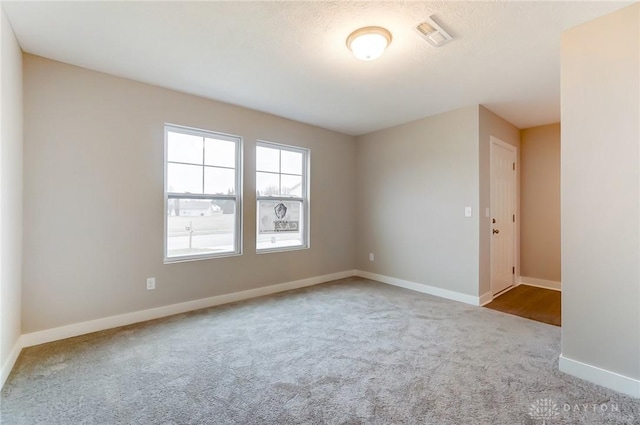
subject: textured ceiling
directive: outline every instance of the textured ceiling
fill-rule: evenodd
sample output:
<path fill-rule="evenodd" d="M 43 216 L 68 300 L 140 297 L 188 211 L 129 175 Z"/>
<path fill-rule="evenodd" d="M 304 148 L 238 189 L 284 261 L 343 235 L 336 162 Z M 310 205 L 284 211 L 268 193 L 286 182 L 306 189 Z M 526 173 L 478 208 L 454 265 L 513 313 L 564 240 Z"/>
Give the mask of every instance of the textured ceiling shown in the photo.
<path fill-rule="evenodd" d="M 460 2 L 456 1 L 398 2 L 180 2 L 2 2 L 24 51 L 52 59 L 262 111 L 354 135 L 362 134 L 461 107 L 480 103 L 520 128 L 556 122 L 560 120 L 560 33 L 566 29 L 621 8 L 632 2 L 519 2 Z M 357 61 L 345 45 L 346 36 L 357 28 L 371 25 L 387 27 L 394 37 L 386 53 L 374 62 Z M 418 36 L 413 28 L 432 13 L 455 40 L 437 49 Z"/>

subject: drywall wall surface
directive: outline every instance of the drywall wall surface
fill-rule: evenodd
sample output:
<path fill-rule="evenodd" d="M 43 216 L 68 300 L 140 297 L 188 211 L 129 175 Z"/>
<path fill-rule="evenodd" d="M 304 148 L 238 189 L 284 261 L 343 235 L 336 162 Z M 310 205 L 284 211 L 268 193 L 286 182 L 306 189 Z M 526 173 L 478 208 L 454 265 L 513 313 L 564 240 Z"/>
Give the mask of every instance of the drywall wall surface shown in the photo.
<path fill-rule="evenodd" d="M 521 276 L 561 283 L 560 202 L 560 124 L 547 125 L 521 130 L 521 182 L 520 186 L 521 196 L 521 213 L 520 217 L 521 239 Z"/>
<path fill-rule="evenodd" d="M 562 68 L 561 73 L 561 214 L 563 310 L 562 353 L 565 357 L 637 380 L 640 376 L 640 207 L 640 157 L 640 4 L 635 5 L 563 32 L 561 47 Z"/>
<path fill-rule="evenodd" d="M 1 52 L 0 75 L 0 243 L 0 367 L 4 369 L 21 334 L 22 228 L 23 181 L 22 177 L 23 149 L 23 109 L 22 86 L 22 52 L 4 12 L 0 9 Z"/>
<path fill-rule="evenodd" d="M 495 137 L 502 141 L 518 148 L 518 156 L 520 152 L 520 138 L 519 129 L 480 104 L 479 109 L 479 195 L 480 202 L 479 221 L 479 282 L 478 295 L 484 295 L 491 292 L 490 272 L 491 258 L 491 217 L 485 213 L 491 207 L 490 188 L 490 144 L 491 136 Z M 516 263 L 516 276 L 519 276 L 519 249 L 518 244 L 515 255 Z M 519 239 L 519 222 L 516 220 L 516 238 Z M 520 178 L 520 167 L 517 167 L 516 171 L 518 182 Z M 517 201 L 519 207 L 519 195 Z"/>
<path fill-rule="evenodd" d="M 25 160 L 23 332 L 27 333 L 73 323 L 353 269 L 355 204 L 355 141 L 352 137 L 258 112 L 96 72 L 25 54 Z M 244 147 L 243 242 L 244 252 L 241 256 L 163 265 L 163 158 L 165 122 L 242 136 Z M 258 139 L 310 148 L 310 200 L 311 206 L 310 249 L 277 253 L 255 254 L 256 199 L 255 194 L 255 144 Z M 146 291 L 146 277 L 155 277 L 157 290 Z"/>
<path fill-rule="evenodd" d="M 357 142 L 357 266 L 361 270 L 441 288 L 473 296 L 477 295 L 478 269 L 478 106 L 473 106 L 430 117 L 358 137 Z M 472 207 L 473 216 L 466 219 L 464 213 L 467 206 Z M 374 261 L 369 261 L 369 253 L 374 254 Z"/>

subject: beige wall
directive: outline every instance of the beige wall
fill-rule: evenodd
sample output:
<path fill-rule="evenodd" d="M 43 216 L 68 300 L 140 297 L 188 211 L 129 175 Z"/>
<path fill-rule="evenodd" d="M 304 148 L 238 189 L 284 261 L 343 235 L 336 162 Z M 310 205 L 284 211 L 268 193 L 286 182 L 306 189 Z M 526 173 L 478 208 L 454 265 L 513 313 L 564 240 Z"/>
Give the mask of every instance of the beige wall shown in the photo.
<path fill-rule="evenodd" d="M 359 137 L 357 143 L 357 267 L 362 270 L 476 296 L 478 292 L 478 107 L 474 106 L 434 116 Z M 464 206 L 472 206 L 474 213 L 472 219 L 464 217 Z M 368 253 L 375 253 L 375 262 L 369 262 Z"/>
<path fill-rule="evenodd" d="M 3 11 L 0 11 L 1 58 L 0 67 L 0 230 L 0 365 L 2 372 L 0 379 L 0 387 L 7 375 L 12 350 L 16 345 L 21 333 L 21 277 L 22 255 L 22 155 L 23 142 L 22 127 L 22 54 L 11 27 Z"/>
<path fill-rule="evenodd" d="M 561 108 L 561 171 L 562 175 L 561 190 L 563 318 L 562 353 L 564 357 L 635 379 L 640 379 L 640 205 L 640 149 L 640 5 L 637 4 L 567 31 L 562 35 Z"/>
<path fill-rule="evenodd" d="M 520 138 L 519 129 L 483 106 L 479 106 L 479 171 L 480 175 L 479 182 L 480 216 L 479 231 L 479 284 L 478 295 L 491 294 L 490 268 L 491 260 L 491 233 L 492 227 L 490 217 L 486 215 L 486 209 L 491 207 L 490 186 L 490 140 L 491 136 L 495 137 L 518 148 L 518 156 L 520 152 Z M 516 276 L 519 276 L 519 244 L 516 242 Z M 519 222 L 516 221 L 516 238 L 519 238 Z M 520 166 L 516 170 L 518 182 L 520 178 Z M 519 193 L 516 201 L 519 206 Z"/>
<path fill-rule="evenodd" d="M 521 232 L 521 276 L 557 282 L 561 282 L 560 212 L 560 124 L 542 126 L 521 130 L 521 218 L 520 222 Z"/>
<path fill-rule="evenodd" d="M 352 137 L 253 111 L 51 61 L 40 57 L 25 55 L 25 165 L 23 331 L 27 333 L 68 324 L 352 269 L 354 265 L 355 175 L 355 142 Z M 244 256 L 164 265 L 163 258 L 163 126 L 165 122 L 235 134 L 244 137 Z M 255 139 L 261 139 L 311 148 L 311 248 L 307 250 L 256 255 L 255 250 Z M 156 291 L 145 290 L 145 278 L 154 276 L 157 281 Z"/>
<path fill-rule="evenodd" d="M 520 148 L 520 130 L 482 106 L 473 106 L 372 133 L 358 138 L 357 149 L 357 267 L 362 270 L 479 297 L 490 292 L 490 219 L 485 213 L 490 206 L 490 137 L 493 136 Z M 472 218 L 464 218 L 464 206 L 472 206 Z M 370 262 L 367 255 L 371 252 L 375 254 L 375 262 Z"/>

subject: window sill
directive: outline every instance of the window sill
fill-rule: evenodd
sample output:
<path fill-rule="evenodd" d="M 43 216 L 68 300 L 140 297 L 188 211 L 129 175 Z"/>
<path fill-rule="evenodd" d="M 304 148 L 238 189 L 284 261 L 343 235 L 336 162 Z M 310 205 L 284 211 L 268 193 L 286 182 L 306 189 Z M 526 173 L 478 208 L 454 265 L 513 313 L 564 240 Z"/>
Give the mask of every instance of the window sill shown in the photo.
<path fill-rule="evenodd" d="M 286 246 L 270 248 L 257 248 L 256 251 L 257 254 L 265 254 L 283 252 L 294 251 L 305 250 L 311 248 L 307 245 L 308 246 L 302 245 L 298 245 L 294 246 Z"/>
<path fill-rule="evenodd" d="M 169 264 L 189 262 L 195 261 L 208 260 L 223 258 L 233 257 L 242 255 L 242 252 L 229 252 L 227 253 L 214 254 L 191 256 L 184 256 L 176 257 L 164 258 L 164 264 Z"/>

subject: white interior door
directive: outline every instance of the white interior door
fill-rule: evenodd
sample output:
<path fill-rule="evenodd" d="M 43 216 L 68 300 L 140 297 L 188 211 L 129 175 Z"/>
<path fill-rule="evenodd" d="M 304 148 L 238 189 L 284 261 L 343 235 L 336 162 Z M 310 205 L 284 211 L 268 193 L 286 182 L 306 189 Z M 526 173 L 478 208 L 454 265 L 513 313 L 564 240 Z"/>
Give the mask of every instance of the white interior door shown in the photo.
<path fill-rule="evenodd" d="M 491 136 L 490 153 L 490 160 L 491 238 L 491 290 L 494 295 L 514 285 L 515 271 L 515 223 L 517 187 L 516 170 L 516 148 Z"/>

